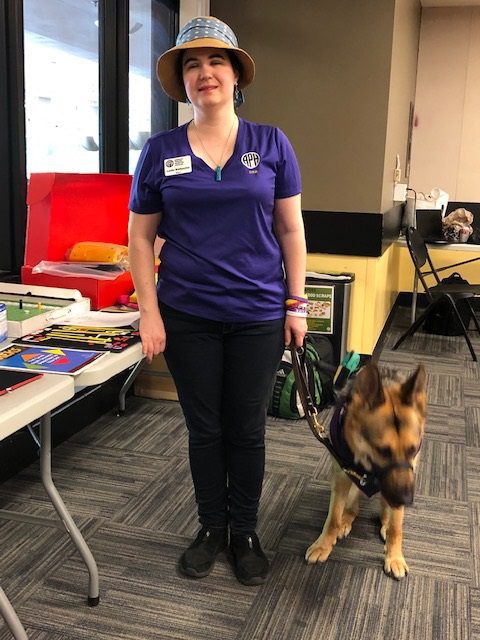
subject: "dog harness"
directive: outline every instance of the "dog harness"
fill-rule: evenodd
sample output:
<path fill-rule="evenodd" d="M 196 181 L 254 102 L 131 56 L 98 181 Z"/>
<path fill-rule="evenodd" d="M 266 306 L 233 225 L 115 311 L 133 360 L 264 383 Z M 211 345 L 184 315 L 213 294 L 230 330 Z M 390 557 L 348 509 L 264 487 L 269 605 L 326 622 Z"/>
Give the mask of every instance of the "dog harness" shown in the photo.
<path fill-rule="evenodd" d="M 380 491 L 380 481 L 391 469 L 398 468 L 413 469 L 412 465 L 409 461 L 399 462 L 392 462 L 385 466 L 380 467 L 372 462 L 372 471 L 367 471 L 362 465 L 355 463 L 353 454 L 346 441 L 343 434 L 343 427 L 347 406 L 347 398 L 344 401 L 339 403 L 336 408 L 329 426 L 330 436 L 330 451 L 340 465 L 342 469 L 356 485 L 367 497 L 371 497 Z"/>
<path fill-rule="evenodd" d="M 318 419 L 318 412 L 311 397 L 306 380 L 305 357 L 305 351 L 297 349 L 293 343 L 290 347 L 292 355 L 292 366 L 294 371 L 298 394 L 305 412 L 305 417 L 314 436 L 326 447 L 337 462 L 342 470 L 351 480 L 367 497 L 371 497 L 380 491 L 380 481 L 391 469 L 398 468 L 414 469 L 410 462 L 392 462 L 384 467 L 380 467 L 372 462 L 372 470 L 368 471 L 361 465 L 355 462 L 354 456 L 343 435 L 343 427 L 348 405 L 348 397 L 337 404 L 329 426 L 329 435 L 324 426 Z"/>
<path fill-rule="evenodd" d="M 346 414 L 347 404 L 345 400 L 337 404 L 329 426 L 330 440 L 334 453 L 335 458 L 344 472 L 348 475 L 351 480 L 367 497 L 371 497 L 380 491 L 378 477 L 373 473 L 365 469 L 362 465 L 355 463 L 353 455 L 344 437 L 343 430 L 344 419 Z"/>

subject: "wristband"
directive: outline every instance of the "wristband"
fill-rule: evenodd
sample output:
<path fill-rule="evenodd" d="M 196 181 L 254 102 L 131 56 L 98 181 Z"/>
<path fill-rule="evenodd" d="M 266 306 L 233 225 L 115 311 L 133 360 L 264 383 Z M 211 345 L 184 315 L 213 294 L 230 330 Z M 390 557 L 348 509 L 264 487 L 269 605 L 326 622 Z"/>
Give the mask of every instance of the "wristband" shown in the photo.
<path fill-rule="evenodd" d="M 308 304 L 308 299 L 303 297 L 291 295 L 285 300 L 285 306 L 287 307 L 292 306 L 296 306 L 297 302 L 298 303 Z"/>
<path fill-rule="evenodd" d="M 303 317 L 307 317 L 308 313 L 308 304 L 304 302 L 300 302 L 295 300 L 288 300 L 285 302 L 286 312 L 290 315 L 300 315 Z"/>
<path fill-rule="evenodd" d="M 306 304 L 302 304 L 298 303 L 295 307 L 288 307 L 285 313 L 290 316 L 297 316 L 300 318 L 306 318 L 308 315 L 308 307 Z"/>

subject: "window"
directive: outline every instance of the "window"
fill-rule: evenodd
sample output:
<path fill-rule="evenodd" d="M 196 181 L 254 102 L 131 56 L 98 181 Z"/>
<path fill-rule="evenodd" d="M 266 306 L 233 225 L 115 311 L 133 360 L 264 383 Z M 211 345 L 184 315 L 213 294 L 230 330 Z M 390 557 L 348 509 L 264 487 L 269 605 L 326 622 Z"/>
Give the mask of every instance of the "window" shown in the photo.
<path fill-rule="evenodd" d="M 100 171 L 99 94 L 99 0 L 44 0 L 40 13 L 37 0 L 24 0 L 25 96 L 27 173 L 51 171 L 87 173 Z M 174 125 L 175 108 L 159 88 L 156 73 L 157 53 L 170 47 L 175 36 L 178 4 L 169 0 L 130 0 L 128 37 L 129 63 L 129 171 L 133 172 L 143 144 L 152 132 L 168 129 Z"/>
<path fill-rule="evenodd" d="M 32 172 L 75 172 L 86 173 L 99 171 L 99 111 L 98 30 L 98 4 L 89 0 L 49 0 L 43 3 L 40 12 L 37 0 L 24 0 L 25 102 L 27 177 Z"/>
<path fill-rule="evenodd" d="M 179 0 L 41 0 L 3 2 L 0 18 L 0 73 L 5 91 L 0 91 L 0 118 L 4 125 L 0 130 L 0 225 L 0 272 L 3 278 L 18 273 L 23 262 L 24 242 L 27 212 L 26 201 L 27 178 L 33 172 L 133 172 L 143 141 L 150 133 L 174 127 L 177 121 L 176 107 L 163 93 L 156 78 L 155 64 L 158 55 L 174 42 L 178 27 Z M 194 0 L 182 0 L 188 7 Z"/>
<path fill-rule="evenodd" d="M 167 97 L 161 89 L 156 76 L 156 64 L 159 54 L 171 46 L 177 31 L 178 4 L 164 0 L 151 3 L 151 0 L 130 0 L 129 45 L 129 172 L 133 173 L 143 146 L 148 137 L 153 133 L 171 128 L 176 124 L 176 107 Z"/>

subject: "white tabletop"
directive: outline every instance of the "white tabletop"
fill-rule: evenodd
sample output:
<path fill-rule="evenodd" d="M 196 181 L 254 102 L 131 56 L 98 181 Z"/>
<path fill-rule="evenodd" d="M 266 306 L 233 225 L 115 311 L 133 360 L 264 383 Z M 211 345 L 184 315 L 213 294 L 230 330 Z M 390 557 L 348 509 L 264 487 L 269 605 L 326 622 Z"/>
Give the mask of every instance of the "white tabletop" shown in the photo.
<path fill-rule="evenodd" d="M 444 250 L 455 251 L 463 251 L 476 253 L 480 253 L 480 245 L 471 243 L 449 243 L 445 241 L 439 241 L 437 242 L 432 242 L 428 243 L 428 250 L 439 250 L 446 251 Z M 406 241 L 404 237 L 400 237 L 396 242 L 401 245 L 406 246 Z"/>
<path fill-rule="evenodd" d="M 73 397 L 75 391 L 73 378 L 67 375 L 45 374 L 39 380 L 35 380 L 0 396 L 0 440 L 7 437 L 31 422 L 36 420 L 59 405 Z"/>
<path fill-rule="evenodd" d="M 139 342 L 117 353 L 107 353 L 99 359 L 91 364 L 87 365 L 84 370 L 73 376 L 66 374 L 55 374 L 55 377 L 72 377 L 75 385 L 75 390 L 85 387 L 101 384 L 135 364 L 144 358 L 142 351 L 142 344 Z M 0 343 L 0 348 L 7 346 L 10 342 L 15 342 L 15 338 L 10 338 L 5 341 Z"/>
<path fill-rule="evenodd" d="M 88 366 L 74 377 L 75 388 L 78 389 L 82 387 L 92 386 L 104 383 L 112 377 L 134 365 L 144 358 L 140 341 L 118 353 L 108 353 Z"/>

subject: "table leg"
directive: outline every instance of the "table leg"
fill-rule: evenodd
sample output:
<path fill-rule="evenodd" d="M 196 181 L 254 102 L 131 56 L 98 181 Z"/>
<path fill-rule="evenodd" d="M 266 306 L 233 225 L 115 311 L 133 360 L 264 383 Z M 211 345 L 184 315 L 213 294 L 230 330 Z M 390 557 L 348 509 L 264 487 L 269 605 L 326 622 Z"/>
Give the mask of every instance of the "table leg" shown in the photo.
<path fill-rule="evenodd" d="M 123 384 L 120 390 L 119 395 L 119 402 L 118 415 L 123 415 L 125 411 L 125 402 L 126 394 L 138 375 L 144 363 L 143 359 L 136 364 Z"/>
<path fill-rule="evenodd" d="M 42 483 L 59 517 L 62 521 L 69 536 L 86 564 L 89 574 L 88 603 L 91 606 L 96 606 L 99 602 L 99 581 L 98 568 L 95 560 L 88 546 L 67 509 L 54 484 L 51 473 L 51 415 L 49 413 L 42 417 L 40 424 L 40 438 L 41 442 L 40 459 L 40 467 Z"/>
<path fill-rule="evenodd" d="M 0 588 L 0 611 L 8 627 L 16 640 L 28 640 L 28 637 L 23 626 L 20 621 L 13 607 L 1 586 Z"/>

